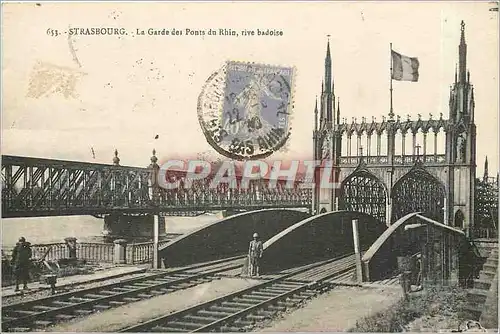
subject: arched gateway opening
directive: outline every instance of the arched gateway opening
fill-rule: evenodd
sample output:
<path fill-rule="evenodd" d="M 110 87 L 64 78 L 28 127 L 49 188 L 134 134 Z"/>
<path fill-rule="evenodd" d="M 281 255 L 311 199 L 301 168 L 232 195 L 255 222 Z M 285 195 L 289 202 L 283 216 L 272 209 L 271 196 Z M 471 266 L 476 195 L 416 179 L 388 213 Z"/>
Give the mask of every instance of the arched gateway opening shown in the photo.
<path fill-rule="evenodd" d="M 339 205 L 341 210 L 361 212 L 371 215 L 381 222 L 385 222 L 386 208 L 386 191 L 381 181 L 374 175 L 367 171 L 356 171 L 343 181 L 341 187 L 341 195 L 339 201 Z"/>
<path fill-rule="evenodd" d="M 410 213 L 417 212 L 422 212 L 422 215 L 435 220 L 439 222 L 443 222 L 443 212 L 445 193 L 444 186 L 433 176 L 426 171 L 421 169 L 414 169 L 401 178 L 393 187 L 392 196 L 392 221 L 395 221 Z"/>

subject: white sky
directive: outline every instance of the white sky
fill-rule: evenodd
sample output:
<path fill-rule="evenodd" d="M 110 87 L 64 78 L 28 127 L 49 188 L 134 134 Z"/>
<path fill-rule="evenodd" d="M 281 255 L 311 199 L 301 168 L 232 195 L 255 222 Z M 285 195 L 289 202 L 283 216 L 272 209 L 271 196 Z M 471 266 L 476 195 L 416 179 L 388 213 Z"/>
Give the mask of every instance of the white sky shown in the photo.
<path fill-rule="evenodd" d="M 337 3 L 143 3 L 117 4 L 113 3 L 63 4 L 7 4 L 3 6 L 2 59 L 3 102 L 2 125 L 2 154 L 7 154 L 110 163 L 115 147 L 119 150 L 122 165 L 148 165 L 152 147 L 156 148 L 160 160 L 175 157 L 190 158 L 201 152 L 214 152 L 204 138 L 197 119 L 197 98 L 206 79 L 227 60 L 296 66 L 298 75 L 295 84 L 293 128 L 288 152 L 272 155 L 272 159 L 311 159 L 312 153 L 313 111 L 315 96 L 320 94 L 327 34 L 331 34 L 331 46 L 336 93 L 340 97 L 342 116 L 347 119 L 387 115 L 389 108 L 389 43 L 402 54 L 420 58 L 420 79 L 418 83 L 394 82 L 394 110 L 405 119 L 408 113 L 415 119 L 419 112 L 426 119 L 431 112 L 436 118 L 442 111 L 447 119 L 449 87 L 453 82 L 460 34 L 460 21 L 465 20 L 468 49 L 468 66 L 475 89 L 476 107 L 478 175 L 482 174 L 483 158 L 488 155 L 491 175 L 498 169 L 498 12 L 488 11 L 493 5 L 485 2 L 409 3 Z M 132 33 L 136 28 L 219 29 L 278 29 L 283 31 L 283 37 L 171 36 L 118 37 L 114 36 L 77 36 L 72 41 L 81 69 L 75 62 L 66 36 L 48 37 L 47 28 L 65 30 L 69 27 L 123 27 Z M 29 82 L 36 80 L 33 70 L 37 62 L 65 67 L 69 73 L 84 72 L 74 88 L 75 98 L 58 93 L 35 98 L 27 96 Z M 96 156 L 93 160 L 91 146 Z"/>

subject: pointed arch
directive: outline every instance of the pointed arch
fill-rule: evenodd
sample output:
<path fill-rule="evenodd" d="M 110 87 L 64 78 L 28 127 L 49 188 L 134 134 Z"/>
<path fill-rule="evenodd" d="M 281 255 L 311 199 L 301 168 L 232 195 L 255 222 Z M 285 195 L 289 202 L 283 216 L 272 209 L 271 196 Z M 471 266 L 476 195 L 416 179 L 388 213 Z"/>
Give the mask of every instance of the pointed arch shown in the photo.
<path fill-rule="evenodd" d="M 364 169 L 360 169 L 355 171 L 344 180 L 341 185 L 341 191 L 339 203 L 339 208 L 343 210 L 362 212 L 371 215 L 380 221 L 385 222 L 387 197 L 387 190 L 383 183 L 375 175 Z"/>
<path fill-rule="evenodd" d="M 395 221 L 412 212 L 421 212 L 425 216 L 440 222 L 443 222 L 443 210 L 445 194 L 445 189 L 443 184 L 433 176 L 422 168 L 418 167 L 411 170 L 400 179 L 396 183 L 393 188 L 392 195 L 392 221 Z"/>

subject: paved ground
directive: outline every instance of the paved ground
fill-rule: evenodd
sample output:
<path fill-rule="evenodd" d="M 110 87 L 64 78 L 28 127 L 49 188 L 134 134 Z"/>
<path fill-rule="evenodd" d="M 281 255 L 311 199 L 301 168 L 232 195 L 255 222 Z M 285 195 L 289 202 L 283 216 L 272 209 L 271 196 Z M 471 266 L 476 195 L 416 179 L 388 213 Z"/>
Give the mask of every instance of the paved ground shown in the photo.
<path fill-rule="evenodd" d="M 201 284 L 194 287 L 155 297 L 145 300 L 115 308 L 91 315 L 85 318 L 75 319 L 70 322 L 61 324 L 47 329 L 47 331 L 62 332 L 116 332 L 123 328 L 138 324 L 140 322 L 168 314 L 212 299 L 236 291 L 255 285 L 261 282 L 255 280 L 247 279 L 221 278 L 221 279 L 206 283 Z"/>
<path fill-rule="evenodd" d="M 319 331 L 342 332 L 347 330 L 355 326 L 357 320 L 383 310 L 391 305 L 401 298 L 401 289 L 391 287 L 383 288 L 338 287 L 308 302 L 304 307 L 285 314 L 279 319 L 270 322 L 266 327 L 261 329 L 261 331 L 270 332 L 302 332 Z"/>

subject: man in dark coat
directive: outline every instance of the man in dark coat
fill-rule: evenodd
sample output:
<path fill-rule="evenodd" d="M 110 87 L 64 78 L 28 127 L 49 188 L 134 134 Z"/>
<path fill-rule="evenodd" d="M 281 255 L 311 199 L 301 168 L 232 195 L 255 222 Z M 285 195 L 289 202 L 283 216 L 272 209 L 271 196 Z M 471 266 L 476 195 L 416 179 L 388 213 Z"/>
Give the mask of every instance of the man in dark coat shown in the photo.
<path fill-rule="evenodd" d="M 16 283 L 15 291 L 19 291 L 19 283 L 22 282 L 24 290 L 29 289 L 27 285 L 29 278 L 30 261 L 32 256 L 32 251 L 29 242 L 26 242 L 25 238 L 21 237 L 18 242 L 14 248 L 12 255 L 12 263 L 14 268 L 14 272 Z"/>
<path fill-rule="evenodd" d="M 250 242 L 248 254 L 249 260 L 249 276 L 259 276 L 260 259 L 262 258 L 263 250 L 263 246 L 262 241 L 259 240 L 259 237 L 257 233 L 253 233 L 253 240 Z"/>

